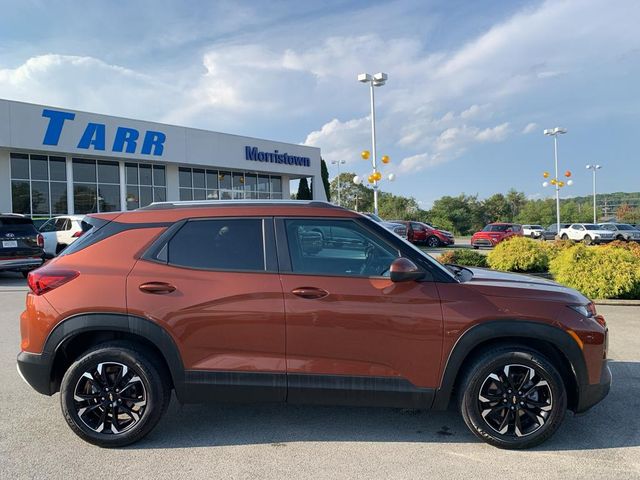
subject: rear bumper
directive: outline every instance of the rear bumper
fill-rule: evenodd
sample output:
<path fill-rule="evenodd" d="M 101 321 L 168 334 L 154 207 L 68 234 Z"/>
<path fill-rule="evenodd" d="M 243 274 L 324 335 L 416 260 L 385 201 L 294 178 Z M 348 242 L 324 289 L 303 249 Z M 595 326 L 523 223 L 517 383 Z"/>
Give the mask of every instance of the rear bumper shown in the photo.
<path fill-rule="evenodd" d="M 606 397 L 609 392 L 612 379 L 610 368 L 605 360 L 602 370 L 599 384 L 583 385 L 579 387 L 579 392 L 578 403 L 575 409 L 575 413 L 583 413 L 587 411 Z"/>
<path fill-rule="evenodd" d="M 19 373 L 23 380 L 39 393 L 46 395 L 52 395 L 54 392 L 51 383 L 51 360 L 49 354 L 38 354 L 27 352 L 20 352 L 17 358 L 17 368 Z"/>
<path fill-rule="evenodd" d="M 32 257 L 8 258 L 0 258 L 0 270 L 26 270 L 36 268 L 42 265 L 43 261 L 44 261 L 42 256 L 36 256 Z"/>

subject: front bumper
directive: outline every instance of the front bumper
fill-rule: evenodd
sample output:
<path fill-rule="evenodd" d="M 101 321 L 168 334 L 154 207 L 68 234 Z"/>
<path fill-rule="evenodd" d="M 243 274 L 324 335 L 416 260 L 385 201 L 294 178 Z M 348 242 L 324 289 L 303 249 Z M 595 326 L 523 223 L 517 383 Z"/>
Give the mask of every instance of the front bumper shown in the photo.
<path fill-rule="evenodd" d="M 23 351 L 18 354 L 17 361 L 18 372 L 25 382 L 38 392 L 45 395 L 51 395 L 55 392 L 51 380 L 51 360 L 50 355 L 45 353 L 41 354 L 37 354 Z"/>
<path fill-rule="evenodd" d="M 477 247 L 493 247 L 497 243 L 490 239 L 484 238 L 478 238 L 476 239 L 472 239 L 471 244 L 472 246 Z"/>
<path fill-rule="evenodd" d="M 38 256 L 34 257 L 8 258 L 0 259 L 0 270 L 27 270 L 36 268 L 42 265 L 43 261 L 42 256 Z"/>
<path fill-rule="evenodd" d="M 602 368 L 600 382 L 597 384 L 583 385 L 578 388 L 578 403 L 575 409 L 575 413 L 583 413 L 587 411 L 606 397 L 609 392 L 612 378 L 610 369 L 606 360 Z"/>

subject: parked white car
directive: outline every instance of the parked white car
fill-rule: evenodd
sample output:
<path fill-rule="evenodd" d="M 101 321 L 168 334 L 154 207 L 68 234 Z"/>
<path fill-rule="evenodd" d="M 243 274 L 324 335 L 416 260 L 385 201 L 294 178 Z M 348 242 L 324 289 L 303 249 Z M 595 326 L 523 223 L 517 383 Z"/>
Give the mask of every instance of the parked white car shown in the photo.
<path fill-rule="evenodd" d="M 545 230 L 541 225 L 528 224 L 524 224 L 522 227 L 524 236 L 536 239 L 540 238 Z"/>
<path fill-rule="evenodd" d="M 66 215 L 52 218 L 46 222 L 40 227 L 39 232 L 44 236 L 44 247 L 45 255 L 54 256 L 58 254 L 67 246 L 73 242 L 82 235 L 83 231 L 82 226 L 82 221 L 85 215 Z"/>
<path fill-rule="evenodd" d="M 559 233 L 560 238 L 564 240 L 580 241 L 586 244 L 596 244 L 609 242 L 613 240 L 614 236 L 613 232 L 604 229 L 600 226 L 595 224 L 582 223 L 580 224 L 573 224 L 566 228 L 562 228 Z"/>

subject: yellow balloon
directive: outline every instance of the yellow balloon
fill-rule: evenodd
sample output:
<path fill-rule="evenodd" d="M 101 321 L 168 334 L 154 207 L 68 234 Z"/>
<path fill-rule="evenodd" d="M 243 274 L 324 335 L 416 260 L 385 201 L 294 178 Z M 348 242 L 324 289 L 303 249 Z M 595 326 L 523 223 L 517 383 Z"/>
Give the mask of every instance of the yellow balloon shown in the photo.
<path fill-rule="evenodd" d="M 368 182 L 370 183 L 374 183 L 375 180 L 373 175 L 369 175 L 368 178 Z"/>
<path fill-rule="evenodd" d="M 361 153 L 361 155 L 362 159 L 367 160 L 370 158 L 370 152 L 366 150 L 363 150 Z"/>
<path fill-rule="evenodd" d="M 381 161 L 382 159 L 382 163 L 387 164 L 390 162 L 390 157 L 388 155 L 384 155 L 383 157 L 382 155 Z"/>
<path fill-rule="evenodd" d="M 543 177 L 546 178 L 548 178 L 550 176 L 549 172 L 544 171 L 546 172 L 543 173 Z"/>
<path fill-rule="evenodd" d="M 553 179 L 549 182 L 553 185 L 556 185 L 557 181 L 556 179 Z"/>
<path fill-rule="evenodd" d="M 557 183 L 559 187 L 563 187 L 564 186 L 564 182 L 562 181 L 560 181 Z"/>
<path fill-rule="evenodd" d="M 382 176 L 381 172 L 378 171 L 373 174 L 374 179 L 377 181 L 381 180 Z"/>

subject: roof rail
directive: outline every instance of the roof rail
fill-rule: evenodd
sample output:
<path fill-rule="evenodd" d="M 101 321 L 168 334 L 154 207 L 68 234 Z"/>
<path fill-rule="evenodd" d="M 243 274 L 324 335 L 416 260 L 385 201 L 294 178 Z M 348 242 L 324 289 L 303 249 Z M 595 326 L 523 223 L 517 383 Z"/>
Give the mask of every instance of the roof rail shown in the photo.
<path fill-rule="evenodd" d="M 204 200 L 182 201 L 176 201 L 154 202 L 147 206 L 136 209 L 139 210 L 154 210 L 183 208 L 195 208 L 240 206 L 308 206 L 326 208 L 342 208 L 328 202 L 315 200 L 256 200 L 247 199 L 243 200 Z"/>

